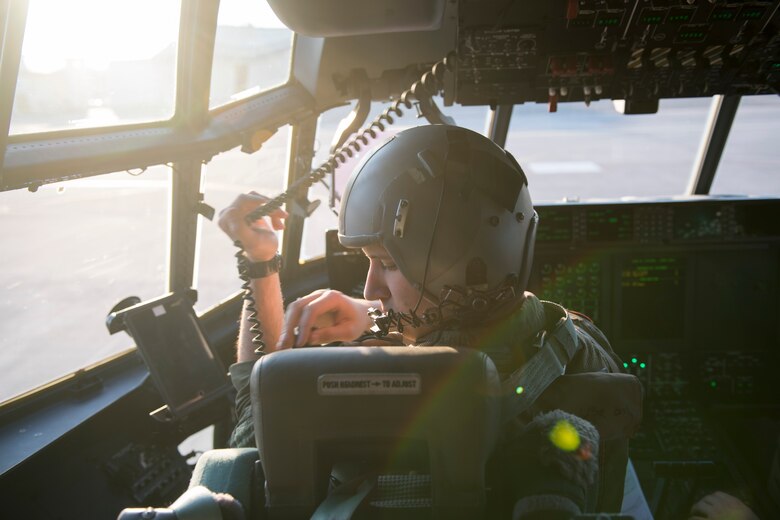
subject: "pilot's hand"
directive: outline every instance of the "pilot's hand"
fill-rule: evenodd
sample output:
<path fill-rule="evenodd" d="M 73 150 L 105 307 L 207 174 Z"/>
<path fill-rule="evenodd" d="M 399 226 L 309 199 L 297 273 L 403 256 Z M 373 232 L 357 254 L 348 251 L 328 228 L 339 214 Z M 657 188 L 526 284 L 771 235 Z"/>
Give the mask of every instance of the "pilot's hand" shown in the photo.
<path fill-rule="evenodd" d="M 357 338 L 373 324 L 368 314 L 368 309 L 373 306 L 378 307 L 380 303 L 352 298 L 336 290 L 318 290 L 293 302 L 288 305 L 283 328 L 277 348 L 287 348 L 328 343 L 338 341 L 350 341 Z"/>
<path fill-rule="evenodd" d="M 736 497 L 720 491 L 717 491 L 704 497 L 692 506 L 690 513 L 689 520 L 701 520 L 705 519 L 718 520 L 759 520 L 755 513 Z"/>
<path fill-rule="evenodd" d="M 241 194 L 228 206 L 219 213 L 218 225 L 232 240 L 240 242 L 248 259 L 253 262 L 266 261 L 272 259 L 278 251 L 278 238 L 274 230 L 284 229 L 284 220 L 288 215 L 284 210 L 280 209 L 275 210 L 267 217 L 248 223 L 245 218 L 252 211 L 266 203 L 270 199 L 253 191 L 247 194 Z"/>

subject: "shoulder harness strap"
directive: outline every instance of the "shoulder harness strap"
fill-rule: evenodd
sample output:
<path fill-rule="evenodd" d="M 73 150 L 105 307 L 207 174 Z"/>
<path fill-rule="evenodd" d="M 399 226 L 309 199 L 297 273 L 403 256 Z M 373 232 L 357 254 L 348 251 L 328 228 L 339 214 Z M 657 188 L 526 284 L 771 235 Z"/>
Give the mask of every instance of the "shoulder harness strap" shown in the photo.
<path fill-rule="evenodd" d="M 553 327 L 543 329 L 536 337 L 534 344 L 536 352 L 527 363 L 511 374 L 502 384 L 503 397 L 502 410 L 502 418 L 504 422 L 511 420 L 526 411 L 552 382 L 565 373 L 568 364 L 581 347 L 574 324 L 564 308 L 554 302 L 543 301 L 547 323 L 554 321 Z"/>

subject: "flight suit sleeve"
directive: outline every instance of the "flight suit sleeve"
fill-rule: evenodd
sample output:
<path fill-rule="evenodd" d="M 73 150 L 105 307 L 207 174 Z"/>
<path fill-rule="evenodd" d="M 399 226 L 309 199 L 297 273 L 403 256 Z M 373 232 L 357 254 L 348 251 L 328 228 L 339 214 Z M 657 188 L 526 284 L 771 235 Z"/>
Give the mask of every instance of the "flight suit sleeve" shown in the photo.
<path fill-rule="evenodd" d="M 229 446 L 233 448 L 255 447 L 254 427 L 251 408 L 250 381 L 251 372 L 254 365 L 255 361 L 246 361 L 248 362 L 236 363 L 230 366 L 229 372 L 232 383 L 237 392 L 236 397 L 236 424 L 229 440 Z"/>

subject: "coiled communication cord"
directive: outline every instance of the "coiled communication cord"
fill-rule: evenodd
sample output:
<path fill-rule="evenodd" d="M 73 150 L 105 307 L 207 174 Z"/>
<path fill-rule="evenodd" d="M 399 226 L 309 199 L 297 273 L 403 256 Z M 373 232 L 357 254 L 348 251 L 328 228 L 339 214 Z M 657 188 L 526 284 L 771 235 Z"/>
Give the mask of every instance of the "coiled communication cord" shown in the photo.
<path fill-rule="evenodd" d="M 453 71 L 455 62 L 455 53 L 451 52 L 443 59 L 436 63 L 406 90 L 388 107 L 367 126 L 357 131 L 353 137 L 332 153 L 324 163 L 294 183 L 285 191 L 245 216 L 245 220 L 249 224 L 269 215 L 297 196 L 310 188 L 314 183 L 319 182 L 334 171 L 365 146 L 389 125 L 395 124 L 394 117 L 403 117 L 402 104 L 407 110 L 413 107 L 412 99 L 423 101 L 439 93 L 443 88 L 444 75 L 446 71 Z M 238 249 L 235 255 L 238 265 L 239 277 L 242 281 L 243 298 L 247 303 L 247 321 L 251 324 L 250 331 L 253 335 L 252 340 L 257 355 L 265 354 L 262 326 L 259 320 L 254 296 L 251 287 L 251 280 L 248 275 L 248 266 L 243 247 L 239 240 L 233 243 Z"/>

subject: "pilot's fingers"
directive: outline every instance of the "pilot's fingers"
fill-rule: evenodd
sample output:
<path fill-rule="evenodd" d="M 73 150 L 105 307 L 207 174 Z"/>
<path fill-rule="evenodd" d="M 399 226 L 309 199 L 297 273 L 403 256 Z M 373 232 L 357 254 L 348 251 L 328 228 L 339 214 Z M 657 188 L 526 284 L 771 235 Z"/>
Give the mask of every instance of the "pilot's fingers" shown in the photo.
<path fill-rule="evenodd" d="M 255 209 L 267 202 L 268 198 L 255 193 L 248 194 L 240 194 L 227 206 L 220 211 L 218 221 L 220 228 L 230 236 L 235 239 L 240 230 L 247 226 L 245 217 Z"/>
<path fill-rule="evenodd" d="M 354 321 L 346 320 L 345 321 L 337 322 L 331 325 L 320 327 L 316 327 L 312 329 L 309 335 L 309 344 L 319 345 L 339 341 L 348 341 L 357 338 L 360 333 L 355 334 L 354 329 Z"/>
<path fill-rule="evenodd" d="M 758 520 L 758 518 L 749 507 L 736 497 L 720 491 L 717 491 L 704 497 L 692 506 L 690 513 L 693 518 L 699 517 L 711 519 L 756 520 Z"/>
<path fill-rule="evenodd" d="M 259 218 L 251 223 L 247 222 L 247 216 L 271 200 L 267 197 L 254 192 L 237 196 L 232 203 L 221 211 L 219 216 L 218 225 L 233 241 L 237 241 L 245 251 L 248 258 L 252 261 L 266 261 L 270 259 L 276 254 L 278 247 L 278 238 L 275 233 L 274 229 L 283 229 L 282 219 L 288 214 L 279 208 L 270 213 L 269 218 Z"/>
<path fill-rule="evenodd" d="M 281 230 L 285 228 L 284 219 L 286 219 L 289 214 L 281 209 L 270 215 L 271 223 L 273 229 L 277 230 Z"/>
<path fill-rule="evenodd" d="M 292 348 L 295 344 L 300 318 L 304 308 L 311 301 L 315 299 L 325 291 L 323 290 L 317 290 L 310 294 L 300 298 L 290 303 L 287 307 L 285 315 L 284 323 L 277 345 L 278 348 Z"/>
<path fill-rule="evenodd" d="M 254 191 L 252 191 L 241 201 L 247 206 L 242 209 L 246 209 L 246 215 L 248 215 L 271 200 L 271 199 Z M 288 213 L 279 207 L 272 210 L 265 215 L 270 219 L 273 229 L 284 229 L 283 219 L 288 218 Z M 265 225 L 265 221 L 262 217 L 255 220 L 255 222 L 261 222 Z"/>
<path fill-rule="evenodd" d="M 269 202 L 271 199 L 266 196 L 253 191 L 248 193 L 239 194 L 230 206 L 235 206 L 240 209 L 244 216 Z"/>
<path fill-rule="evenodd" d="M 710 514 L 714 512 L 713 507 L 711 503 L 706 503 L 701 500 L 692 506 L 690 513 L 693 517 L 697 517 L 708 518 Z"/>
<path fill-rule="evenodd" d="M 246 222 L 247 217 L 256 210 L 268 203 L 271 199 L 255 192 L 243 194 L 239 194 L 227 207 L 220 211 L 219 217 L 220 222 L 224 221 L 228 223 L 232 221 L 241 222 Z M 287 212 L 280 208 L 275 208 L 266 215 L 279 223 L 288 216 Z M 265 224 L 265 220 L 261 217 L 254 222 Z"/>
<path fill-rule="evenodd" d="M 331 328 L 336 324 L 343 324 L 356 321 L 355 310 L 349 301 L 348 297 L 338 291 L 326 290 L 317 297 L 306 304 L 302 309 L 298 323 L 298 336 L 295 343 L 296 347 L 314 343 L 311 336 L 312 331 L 327 328 Z M 327 341 L 348 340 L 355 337 L 351 335 L 346 336 L 329 336 Z"/>

